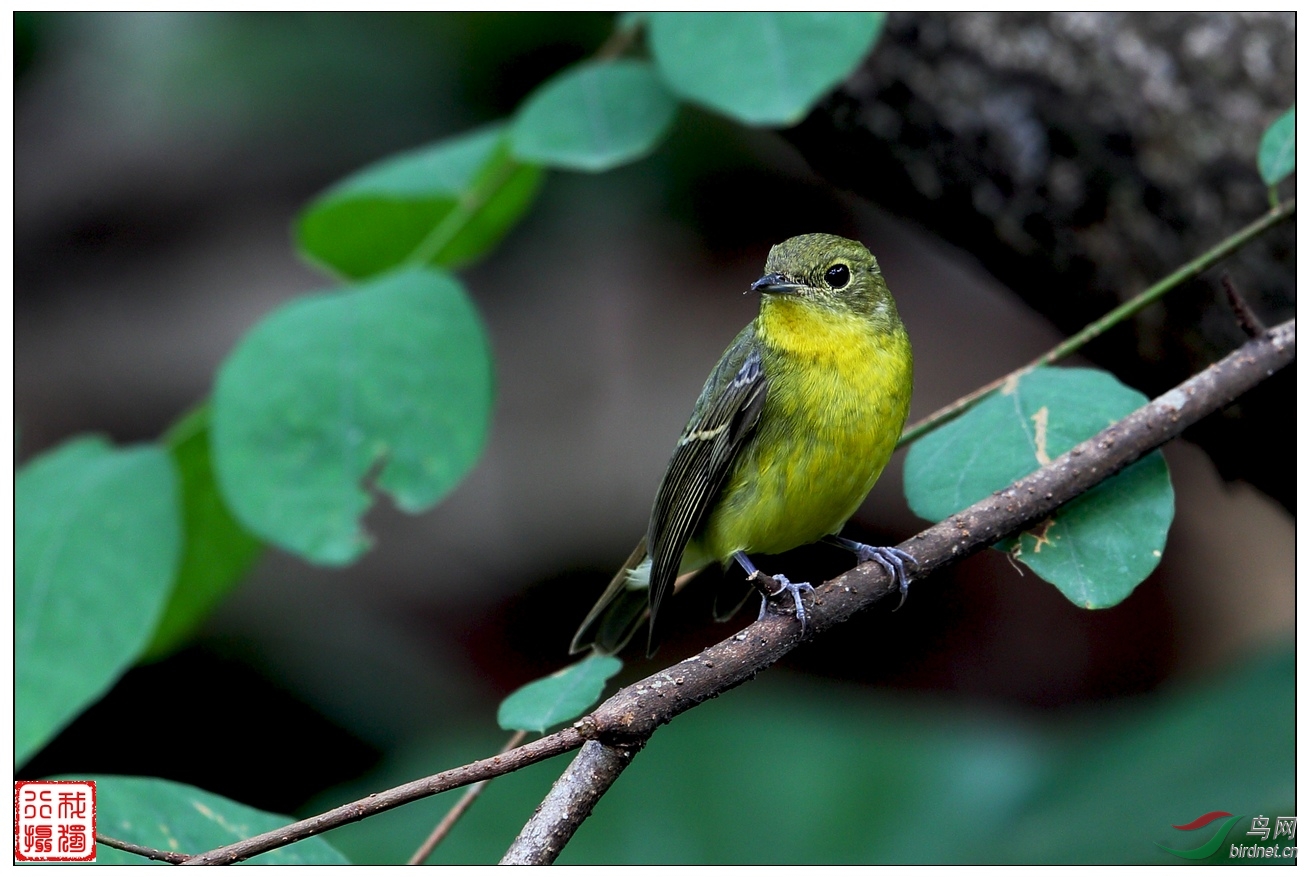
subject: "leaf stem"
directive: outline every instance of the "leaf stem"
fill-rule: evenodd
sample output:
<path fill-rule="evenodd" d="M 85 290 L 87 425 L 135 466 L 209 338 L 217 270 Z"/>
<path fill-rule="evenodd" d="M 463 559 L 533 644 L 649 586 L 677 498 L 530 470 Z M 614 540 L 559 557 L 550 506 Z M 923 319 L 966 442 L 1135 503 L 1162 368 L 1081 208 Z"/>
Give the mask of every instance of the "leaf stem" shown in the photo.
<path fill-rule="evenodd" d="M 1296 203 L 1294 198 L 1275 206 L 1260 218 L 1187 263 L 1039 357 L 941 408 L 907 428 L 897 443 L 897 448 L 911 443 L 930 431 L 959 416 L 1006 383 L 1041 366 L 1050 364 L 1072 354 L 1089 342 L 1154 302 L 1173 289 L 1203 272 L 1270 229 L 1295 215 Z"/>
<path fill-rule="evenodd" d="M 404 261 L 405 266 L 420 267 L 429 264 L 475 218 L 477 214 L 522 165 L 505 155 L 502 161 L 498 161 L 493 173 L 489 174 L 459 199 L 449 213 L 429 231 Z"/>

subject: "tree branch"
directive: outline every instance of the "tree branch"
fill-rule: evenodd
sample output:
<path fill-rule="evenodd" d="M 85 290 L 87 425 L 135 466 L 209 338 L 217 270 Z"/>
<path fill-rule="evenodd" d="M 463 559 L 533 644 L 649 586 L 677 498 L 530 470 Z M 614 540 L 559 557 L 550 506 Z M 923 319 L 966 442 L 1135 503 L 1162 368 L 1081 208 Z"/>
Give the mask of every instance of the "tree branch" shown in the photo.
<path fill-rule="evenodd" d="M 231 864 L 251 857 L 435 794 L 503 775 L 580 747 L 587 740 L 574 726 L 497 755 L 393 788 L 341 806 L 327 812 L 251 838 L 194 856 L 181 863 L 185 865 Z"/>
<path fill-rule="evenodd" d="M 436 793 L 507 773 L 594 741 L 557 782 L 505 857 L 542 863 L 552 862 L 606 789 L 655 730 L 683 712 L 752 678 L 802 642 L 797 625 L 788 616 L 770 615 L 696 655 L 621 690 L 571 727 L 500 755 L 385 791 L 280 829 L 188 859 L 184 864 L 229 864 Z M 916 581 L 1021 531 L 1176 436 L 1202 418 L 1220 409 L 1295 359 L 1295 319 L 1271 330 L 1024 478 L 900 544 L 919 561 L 910 578 Z M 896 590 L 888 575 L 875 564 L 864 564 L 816 588 L 805 639 L 813 638 Z"/>
<path fill-rule="evenodd" d="M 189 858 L 188 854 L 184 853 L 165 851 L 134 844 L 98 833 L 95 834 L 95 842 L 106 846 L 153 860 L 166 862 L 172 864 L 181 864 Z"/>
<path fill-rule="evenodd" d="M 1256 339 L 1026 477 L 898 545 L 919 560 L 911 578 L 918 579 L 1018 533 L 1173 438 L 1200 419 L 1219 410 L 1295 358 L 1295 320 L 1291 320 Z M 617 692 L 576 726 L 611 747 L 640 747 L 660 725 L 689 709 L 754 677 L 799 644 L 848 619 L 896 589 L 888 574 L 877 565 L 868 562 L 816 588 L 805 638 L 791 618 L 772 614 L 696 655 Z M 586 762 L 596 756 L 579 754 L 519 835 L 504 860 L 543 864 L 552 862 L 629 759 L 610 758 L 611 773 L 591 770 Z"/>
<path fill-rule="evenodd" d="M 608 745 L 592 739 L 586 743 L 565 772 L 553 785 L 551 790 L 500 861 L 502 865 L 539 865 L 552 863 L 600 798 L 611 786 L 644 743 L 640 741 L 631 745 Z"/>

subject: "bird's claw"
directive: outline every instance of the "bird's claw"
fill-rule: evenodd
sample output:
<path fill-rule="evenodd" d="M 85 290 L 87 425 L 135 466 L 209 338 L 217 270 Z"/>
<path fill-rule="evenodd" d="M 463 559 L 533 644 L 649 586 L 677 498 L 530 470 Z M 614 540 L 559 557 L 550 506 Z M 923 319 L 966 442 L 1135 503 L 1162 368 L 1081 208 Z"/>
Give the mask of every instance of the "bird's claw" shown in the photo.
<path fill-rule="evenodd" d="M 766 616 L 769 605 L 785 593 L 790 595 L 794 603 L 796 618 L 800 621 L 802 637 L 804 636 L 807 624 L 807 616 L 802 596 L 802 592 L 814 593 L 814 587 L 809 582 L 793 583 L 782 574 L 770 576 L 757 571 L 750 577 L 758 583 L 771 582 L 776 585 L 777 589 L 771 592 L 761 590 L 761 608 L 757 620 L 761 620 Z"/>
<path fill-rule="evenodd" d="M 858 563 L 875 562 L 889 574 L 900 591 L 901 599 L 896 608 L 899 609 L 904 603 L 908 593 L 909 581 L 905 568 L 906 563 L 917 566 L 917 560 L 910 554 L 894 547 L 877 547 L 854 542 L 852 548 L 856 555 Z"/>

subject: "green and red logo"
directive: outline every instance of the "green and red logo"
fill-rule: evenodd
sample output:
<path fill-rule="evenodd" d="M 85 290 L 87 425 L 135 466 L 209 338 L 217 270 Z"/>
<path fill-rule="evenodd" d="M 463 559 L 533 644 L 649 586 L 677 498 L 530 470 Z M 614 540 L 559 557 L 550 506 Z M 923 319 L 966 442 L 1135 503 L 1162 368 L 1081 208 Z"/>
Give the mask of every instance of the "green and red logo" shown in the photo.
<path fill-rule="evenodd" d="M 1175 849 L 1156 843 L 1160 848 L 1176 856 L 1187 859 L 1198 860 L 1212 856 L 1220 849 L 1233 825 L 1243 817 L 1235 816 L 1225 811 L 1210 811 L 1185 824 L 1172 826 L 1173 828 L 1184 831 L 1194 831 L 1211 824 L 1217 820 L 1224 819 L 1223 823 L 1207 842 L 1194 849 Z"/>

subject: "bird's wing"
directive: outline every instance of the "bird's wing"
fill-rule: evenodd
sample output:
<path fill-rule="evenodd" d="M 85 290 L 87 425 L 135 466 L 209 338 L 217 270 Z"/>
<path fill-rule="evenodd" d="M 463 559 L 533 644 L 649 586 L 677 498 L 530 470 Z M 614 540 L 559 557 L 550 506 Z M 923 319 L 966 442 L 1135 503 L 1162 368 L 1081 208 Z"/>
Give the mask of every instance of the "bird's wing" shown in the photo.
<path fill-rule="evenodd" d="M 647 535 L 647 544 L 652 563 L 649 597 L 652 635 L 659 606 L 675 582 L 685 546 L 713 503 L 738 454 L 758 422 L 767 392 L 767 383 L 753 322 L 737 336 L 706 382 L 690 420 L 682 434 L 657 494 Z"/>

